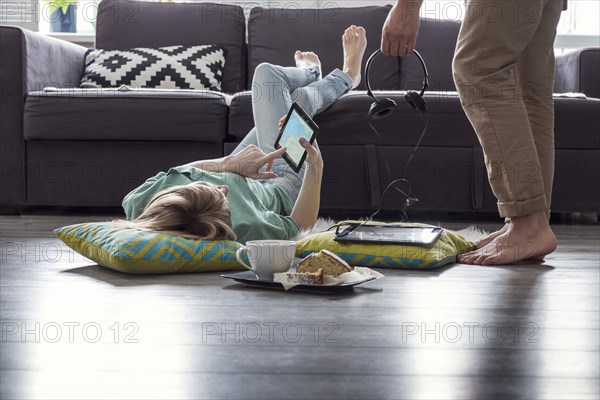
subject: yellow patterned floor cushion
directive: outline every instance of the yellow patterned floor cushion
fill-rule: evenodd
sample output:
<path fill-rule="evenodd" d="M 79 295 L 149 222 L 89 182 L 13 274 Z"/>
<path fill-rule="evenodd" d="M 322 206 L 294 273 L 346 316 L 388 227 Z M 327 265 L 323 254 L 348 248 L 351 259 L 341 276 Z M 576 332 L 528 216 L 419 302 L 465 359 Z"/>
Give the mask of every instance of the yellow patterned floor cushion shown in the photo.
<path fill-rule="evenodd" d="M 426 247 L 407 245 L 385 244 L 381 245 L 374 243 L 341 243 L 334 241 L 336 233 L 332 231 L 319 233 L 309 236 L 297 242 L 296 253 L 297 257 L 305 257 L 314 252 L 326 249 L 335 253 L 352 266 L 400 268 L 407 269 L 434 269 L 455 261 L 457 255 L 472 249 L 474 244 L 453 231 L 445 230 L 432 247 Z M 338 224 L 342 229 L 344 225 L 360 221 L 345 221 Z M 385 223 L 369 222 L 369 225 L 382 225 Z M 414 223 L 413 226 L 425 226 L 425 224 Z"/>
<path fill-rule="evenodd" d="M 187 239 L 180 236 L 126 227 L 113 222 L 98 222 L 72 225 L 59 228 L 54 231 L 63 242 L 77 252 L 102 266 L 126 273 L 139 274 L 182 273 L 233 270 L 244 270 L 237 261 L 235 256 L 237 249 L 243 245 L 234 241 L 215 241 Z"/>

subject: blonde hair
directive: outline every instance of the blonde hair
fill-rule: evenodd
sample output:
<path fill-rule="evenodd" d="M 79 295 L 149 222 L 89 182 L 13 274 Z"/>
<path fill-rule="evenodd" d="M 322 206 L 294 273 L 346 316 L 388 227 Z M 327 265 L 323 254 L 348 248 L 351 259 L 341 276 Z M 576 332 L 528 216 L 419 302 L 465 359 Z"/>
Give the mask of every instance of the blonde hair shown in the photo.
<path fill-rule="evenodd" d="M 122 221 L 120 222 L 131 227 L 154 230 L 175 234 L 196 239 L 215 240 L 235 240 L 236 236 L 232 228 L 231 215 L 224 194 L 214 186 L 209 186 L 201 182 L 191 184 L 171 187 L 156 194 L 148 204 L 141 215 L 132 221 Z"/>

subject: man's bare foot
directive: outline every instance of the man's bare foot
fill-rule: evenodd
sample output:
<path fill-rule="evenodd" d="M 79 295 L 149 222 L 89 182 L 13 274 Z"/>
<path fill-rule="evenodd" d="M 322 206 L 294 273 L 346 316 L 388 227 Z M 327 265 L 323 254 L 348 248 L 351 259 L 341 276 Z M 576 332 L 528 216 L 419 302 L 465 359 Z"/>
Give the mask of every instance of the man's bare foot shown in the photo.
<path fill-rule="evenodd" d="M 321 79 L 321 63 L 319 58 L 317 54 L 313 52 L 302 52 L 297 50 L 294 55 L 295 60 L 297 68 L 305 68 L 318 67 L 319 73 L 319 79 Z"/>
<path fill-rule="evenodd" d="M 524 217 L 516 217 L 512 218 L 505 232 L 494 239 L 491 242 L 476 250 L 459 256 L 458 261 L 465 264 L 488 265 L 504 265 L 526 260 L 541 260 L 556 249 L 557 244 L 557 240 L 548 223 L 545 212 L 541 211 Z"/>
<path fill-rule="evenodd" d="M 486 237 L 480 240 L 476 243 L 476 249 L 480 249 L 488 244 L 498 237 L 506 232 L 508 228 L 509 223 L 506 223 L 501 229 L 492 233 Z"/>
<path fill-rule="evenodd" d="M 363 27 L 352 25 L 351 27 L 347 28 L 342 37 L 344 52 L 344 62 L 343 71 L 348 74 L 353 81 L 353 89 L 359 85 L 361 80 L 361 70 L 362 62 L 367 45 L 366 31 Z"/>

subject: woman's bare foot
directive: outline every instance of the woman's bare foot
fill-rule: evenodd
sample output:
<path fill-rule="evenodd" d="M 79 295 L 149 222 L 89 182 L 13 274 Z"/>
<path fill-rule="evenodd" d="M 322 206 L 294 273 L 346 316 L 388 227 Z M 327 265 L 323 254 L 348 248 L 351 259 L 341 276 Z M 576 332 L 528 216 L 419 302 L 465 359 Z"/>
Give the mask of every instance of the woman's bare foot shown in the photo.
<path fill-rule="evenodd" d="M 295 60 L 297 68 L 305 68 L 318 67 L 319 73 L 319 79 L 323 78 L 321 77 L 321 63 L 319 58 L 317 54 L 313 52 L 302 52 L 297 50 L 294 55 Z"/>
<path fill-rule="evenodd" d="M 541 260 L 556 249 L 557 244 L 557 240 L 548 223 L 545 212 L 541 211 L 524 217 L 516 217 L 512 218 L 505 232 L 497 237 L 486 245 L 472 252 L 458 256 L 458 261 L 465 264 L 488 265 L 504 265 L 526 260 Z"/>
<path fill-rule="evenodd" d="M 352 25 L 351 27 L 347 28 L 342 37 L 344 52 L 344 62 L 343 71 L 348 74 L 353 81 L 353 89 L 359 85 L 361 80 L 361 68 L 362 62 L 367 45 L 366 31 L 363 27 Z"/>

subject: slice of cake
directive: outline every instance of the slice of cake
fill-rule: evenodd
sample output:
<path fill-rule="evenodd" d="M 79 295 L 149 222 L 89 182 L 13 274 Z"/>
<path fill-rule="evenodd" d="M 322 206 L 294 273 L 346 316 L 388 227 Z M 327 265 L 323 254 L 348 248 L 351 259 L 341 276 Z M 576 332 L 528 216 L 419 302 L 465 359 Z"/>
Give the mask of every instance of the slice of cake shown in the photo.
<path fill-rule="evenodd" d="M 274 282 L 277 282 L 291 284 L 323 284 L 323 278 L 324 274 L 322 269 L 318 269 L 317 271 L 313 272 L 291 272 L 275 273 L 273 279 Z"/>
<path fill-rule="evenodd" d="M 344 273 L 349 272 L 353 269 L 351 266 L 338 256 L 330 251 L 326 250 L 321 250 L 320 252 L 311 254 L 302 260 L 300 262 L 296 268 L 297 272 L 314 272 L 322 268 L 324 274 L 327 275 L 338 276 Z"/>

